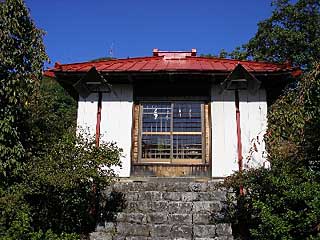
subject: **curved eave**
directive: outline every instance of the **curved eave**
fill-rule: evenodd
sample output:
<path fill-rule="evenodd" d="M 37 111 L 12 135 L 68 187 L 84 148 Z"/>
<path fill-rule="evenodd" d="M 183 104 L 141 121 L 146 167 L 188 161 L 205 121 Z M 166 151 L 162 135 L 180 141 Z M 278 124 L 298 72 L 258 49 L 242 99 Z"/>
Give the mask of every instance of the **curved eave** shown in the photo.
<path fill-rule="evenodd" d="M 229 75 L 230 71 L 217 70 L 213 71 L 202 70 L 184 69 L 168 69 L 166 70 L 159 70 L 155 71 L 151 70 L 139 71 L 98 71 L 104 75 L 144 75 L 149 74 L 147 75 L 169 74 L 186 74 L 209 75 Z M 303 73 L 300 69 L 295 69 L 288 71 L 289 70 L 269 71 L 247 71 L 256 76 L 266 76 L 271 75 L 269 76 L 282 75 L 290 75 L 293 77 L 297 77 Z M 46 70 L 44 75 L 49 77 L 66 76 L 70 75 L 77 76 L 81 76 L 87 73 L 89 71 L 68 71 L 50 70 Z"/>
<path fill-rule="evenodd" d="M 188 81 L 200 83 L 211 82 L 215 84 L 221 83 L 227 78 L 231 71 L 220 70 L 216 70 L 184 69 L 166 69 L 164 70 L 159 70 L 119 71 L 115 70 L 111 71 L 99 71 L 99 73 L 105 77 L 109 83 L 133 83 L 131 84 L 140 83 L 146 83 L 151 81 L 155 83 L 159 83 L 168 81 L 175 81 L 179 82 Z M 272 70 L 260 71 L 247 71 L 261 81 L 263 87 L 277 89 L 283 89 L 286 84 L 292 81 L 302 74 L 302 71 L 298 68 L 291 68 L 290 70 L 286 69 L 281 69 L 276 71 Z M 44 76 L 49 77 L 54 77 L 75 99 L 77 95 L 72 85 L 85 76 L 88 72 L 87 70 L 81 71 L 64 71 L 56 68 L 54 69 L 50 69 L 44 72 Z"/>

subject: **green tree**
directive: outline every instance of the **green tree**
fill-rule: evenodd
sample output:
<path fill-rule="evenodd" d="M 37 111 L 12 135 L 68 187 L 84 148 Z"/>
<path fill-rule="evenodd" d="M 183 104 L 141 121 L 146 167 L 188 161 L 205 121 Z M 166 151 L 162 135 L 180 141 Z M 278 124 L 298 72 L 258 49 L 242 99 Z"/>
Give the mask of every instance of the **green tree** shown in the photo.
<path fill-rule="evenodd" d="M 245 46 L 241 46 L 243 47 L 237 47 L 231 52 L 227 54 L 229 55 L 226 55 L 232 59 L 245 60 L 249 59 L 248 58 L 248 54 L 246 49 Z"/>
<path fill-rule="evenodd" d="M 212 58 L 226 58 L 228 57 L 228 53 L 225 49 L 221 49 L 219 53 L 220 54 L 215 55 L 209 54 L 201 54 L 201 57 Z"/>
<path fill-rule="evenodd" d="M 319 60 L 320 56 L 320 4 L 319 0 L 300 0 L 293 2 L 289 0 L 273 0 L 271 4 L 274 9 L 270 17 L 258 23 L 258 29 L 255 35 L 246 43 L 240 47 L 236 47 L 232 52 L 222 54 L 226 58 L 245 60 L 252 60 L 274 62 L 283 63 L 288 61 L 295 66 L 299 66 L 305 69 L 309 69 L 314 61 Z"/>
<path fill-rule="evenodd" d="M 101 191 L 111 180 L 114 175 L 111 166 L 118 165 L 122 150 L 109 143 L 101 143 L 98 149 L 91 137 L 82 135 L 76 136 L 75 129 L 76 103 L 54 80 L 48 79 L 41 80 L 43 64 L 47 59 L 42 40 L 43 32 L 37 29 L 31 19 L 28 11 L 22 0 L 7 0 L 0 2 L 0 35 L 1 39 L 0 60 L 0 170 L 0 239 L 11 240 L 30 240 L 70 240 L 79 239 L 79 234 L 89 232 L 95 224 L 101 211 L 97 202 L 101 196 Z"/>
<path fill-rule="evenodd" d="M 314 61 L 320 60 L 320 2 L 317 0 L 299 0 L 295 3 L 292 3 L 288 0 L 276 0 L 272 3 L 275 8 L 271 17 L 263 21 L 258 24 L 258 30 L 254 37 L 245 46 L 248 56 L 252 57 L 256 60 L 261 60 L 277 62 L 282 62 L 289 61 L 297 66 L 310 67 Z"/>
<path fill-rule="evenodd" d="M 1 239 L 8 233 L 14 239 L 18 239 L 30 230 L 28 211 L 28 206 L 23 199 L 23 193 L 20 188 L 23 178 L 27 157 L 30 153 L 27 145 L 28 139 L 28 135 L 25 131 L 26 125 L 24 121 L 27 115 L 27 107 L 29 102 L 29 98 L 36 90 L 39 85 L 39 80 L 41 77 L 43 64 L 47 59 L 42 40 L 43 32 L 37 29 L 31 19 L 23 1 L 15 0 L 8 0 L 0 3 L 0 36 L 1 40 L 0 51 L 0 79 L 1 83 L 0 90 L 0 180 L 0 235 Z"/>
<path fill-rule="evenodd" d="M 45 232 L 49 230 L 56 234 L 69 233 L 85 234 L 93 231 L 104 210 L 100 208 L 99 202 L 103 197 L 101 192 L 112 180 L 115 174 L 111 167 L 119 164 L 122 150 L 117 147 L 114 143 L 101 143 L 99 147 L 96 146 L 94 137 L 84 134 L 76 136 L 73 128 L 71 128 L 52 146 L 45 156 L 35 157 L 28 166 L 25 186 L 28 190 L 25 195 L 26 201 L 30 207 L 31 225 L 36 232 L 40 231 Z"/>
<path fill-rule="evenodd" d="M 0 3 L 0 36 L 1 40 L 0 51 L 0 79 L 1 83 L 0 92 L 0 109 L 1 113 L 0 126 L 0 169 L 1 187 L 7 187 L 13 181 L 21 176 L 20 172 L 23 168 L 24 160 L 28 150 L 25 143 L 29 136 L 23 134 L 25 115 L 30 95 L 32 95 L 39 85 L 38 79 L 41 79 L 43 65 L 47 58 L 42 40 L 43 32 L 37 29 L 30 17 L 29 13 L 22 0 L 8 0 Z"/>
<path fill-rule="evenodd" d="M 29 133 L 29 145 L 32 149 L 32 153 L 37 156 L 44 155 L 51 149 L 53 145 L 59 141 L 65 133 L 71 129 L 75 132 L 76 130 L 77 103 L 59 84 L 55 79 L 44 77 L 41 81 L 40 88 L 32 96 L 28 105 L 29 116 L 26 120 L 28 126 L 30 126 Z"/>
<path fill-rule="evenodd" d="M 111 60 L 115 60 L 115 58 L 109 57 L 101 57 L 99 58 L 98 58 L 90 60 L 92 62 L 107 61 Z"/>

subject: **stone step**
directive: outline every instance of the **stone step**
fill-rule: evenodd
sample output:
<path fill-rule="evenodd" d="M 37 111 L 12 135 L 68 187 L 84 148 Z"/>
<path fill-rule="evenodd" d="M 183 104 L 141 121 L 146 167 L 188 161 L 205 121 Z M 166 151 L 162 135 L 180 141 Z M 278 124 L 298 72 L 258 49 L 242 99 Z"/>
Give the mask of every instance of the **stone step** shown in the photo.
<path fill-rule="evenodd" d="M 128 201 L 146 201 L 144 200 L 153 201 L 161 201 L 165 200 L 172 201 L 181 201 L 185 202 L 196 201 L 226 201 L 226 199 L 227 193 L 224 191 L 220 191 L 216 190 L 211 192 L 210 191 L 204 192 L 178 192 L 156 191 L 129 191 L 124 193 L 124 198 Z"/>
<path fill-rule="evenodd" d="M 180 223 L 174 224 L 143 224 L 131 223 L 120 222 L 116 223 L 108 223 L 103 227 L 102 227 L 95 232 L 90 234 L 90 240 L 123 239 L 189 239 L 193 239 L 197 240 L 204 239 L 222 239 L 229 240 L 233 239 L 231 232 L 231 228 L 229 224 L 222 223 L 213 225 L 196 225 Z"/>
<path fill-rule="evenodd" d="M 108 189 L 110 192 L 110 188 L 114 191 L 122 192 L 137 191 L 139 192 L 144 191 L 153 191 L 176 192 L 204 192 L 208 191 L 212 192 L 220 188 L 219 186 L 219 182 L 215 181 L 199 182 L 195 182 L 183 181 L 177 182 L 167 181 L 169 182 L 163 181 L 140 181 L 138 182 L 115 182 L 112 186 Z"/>
<path fill-rule="evenodd" d="M 157 212 L 180 213 L 184 213 L 188 214 L 193 213 L 206 213 L 217 212 L 221 210 L 222 206 L 221 202 L 217 201 L 196 201 L 192 202 L 174 201 L 145 201 L 126 201 L 126 208 L 122 211 L 129 213 L 145 213 L 152 212 L 157 213 Z"/>
<path fill-rule="evenodd" d="M 116 222 L 124 222 L 142 224 L 148 224 L 146 223 L 155 224 L 160 224 L 164 223 L 175 224 L 179 223 L 184 224 L 206 224 L 210 225 L 214 224 L 213 217 L 211 213 L 192 213 L 188 214 L 182 213 L 170 213 L 166 212 L 154 213 L 153 212 L 149 213 L 131 213 L 119 212 L 116 217 Z"/>

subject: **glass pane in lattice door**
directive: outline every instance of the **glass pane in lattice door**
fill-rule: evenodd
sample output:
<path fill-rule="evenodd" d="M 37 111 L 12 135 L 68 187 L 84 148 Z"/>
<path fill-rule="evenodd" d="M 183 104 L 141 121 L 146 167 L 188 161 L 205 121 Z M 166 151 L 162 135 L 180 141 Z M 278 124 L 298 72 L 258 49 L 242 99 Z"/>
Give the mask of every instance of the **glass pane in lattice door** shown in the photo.
<path fill-rule="evenodd" d="M 201 114 L 201 103 L 199 102 L 184 102 L 180 103 L 178 102 L 174 104 L 173 109 L 173 131 L 176 132 L 201 132 L 202 123 Z"/>
<path fill-rule="evenodd" d="M 150 102 L 148 103 L 143 103 L 142 105 L 141 138 L 141 160 L 145 162 L 192 163 L 201 163 L 203 154 L 202 147 L 203 143 L 202 130 L 203 121 L 202 106 L 202 102 Z"/>
<path fill-rule="evenodd" d="M 172 119 L 171 112 L 171 103 L 146 103 L 142 105 L 144 106 L 143 107 L 142 132 L 170 132 L 171 130 L 171 117 Z"/>

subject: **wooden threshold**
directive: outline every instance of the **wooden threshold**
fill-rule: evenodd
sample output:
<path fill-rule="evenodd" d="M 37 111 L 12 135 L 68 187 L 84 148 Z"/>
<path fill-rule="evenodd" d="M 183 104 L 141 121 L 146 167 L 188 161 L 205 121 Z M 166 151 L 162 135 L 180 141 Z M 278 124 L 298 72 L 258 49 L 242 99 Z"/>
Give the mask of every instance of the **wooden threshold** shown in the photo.
<path fill-rule="evenodd" d="M 190 165 L 199 164 L 203 164 L 203 160 L 201 159 L 167 159 L 163 160 L 159 159 L 141 159 L 141 161 L 139 163 L 150 164 L 179 164 L 192 164 Z M 133 164 L 137 164 L 137 163 L 133 163 Z"/>
<path fill-rule="evenodd" d="M 211 169 L 210 164 L 192 164 L 188 163 L 184 164 L 162 163 L 134 163 L 131 167 L 131 176 L 148 177 L 152 176 L 157 177 L 211 177 Z"/>
<path fill-rule="evenodd" d="M 206 163 L 197 163 L 199 164 L 191 163 L 143 163 L 139 162 L 141 163 L 135 163 L 131 165 L 136 166 L 147 166 L 158 165 L 171 166 L 175 167 L 173 166 L 196 166 L 194 165 L 199 166 L 210 166 L 210 164 Z"/>
<path fill-rule="evenodd" d="M 142 132 L 143 135 L 172 135 L 170 134 L 177 135 L 202 135 L 202 132 Z"/>

